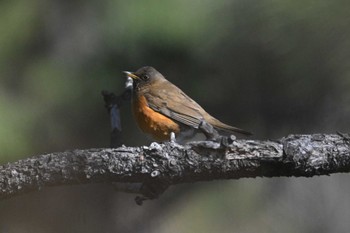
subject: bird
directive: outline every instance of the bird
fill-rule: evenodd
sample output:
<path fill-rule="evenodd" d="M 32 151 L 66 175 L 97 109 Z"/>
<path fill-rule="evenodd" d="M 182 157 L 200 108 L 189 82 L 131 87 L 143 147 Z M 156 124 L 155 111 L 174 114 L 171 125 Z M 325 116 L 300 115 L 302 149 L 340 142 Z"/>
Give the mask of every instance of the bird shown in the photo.
<path fill-rule="evenodd" d="M 127 76 L 133 80 L 132 103 L 132 108 L 133 114 L 139 127 L 143 132 L 151 135 L 156 141 L 166 141 L 171 140 L 172 135 L 175 135 L 176 140 L 187 140 L 192 138 L 197 133 L 205 133 L 201 127 L 202 123 L 220 132 L 232 133 L 237 133 L 245 135 L 252 135 L 248 131 L 223 123 L 209 114 L 196 102 L 175 85 L 169 81 L 159 72 L 154 68 L 150 66 L 140 68 L 135 72 L 123 71 Z"/>

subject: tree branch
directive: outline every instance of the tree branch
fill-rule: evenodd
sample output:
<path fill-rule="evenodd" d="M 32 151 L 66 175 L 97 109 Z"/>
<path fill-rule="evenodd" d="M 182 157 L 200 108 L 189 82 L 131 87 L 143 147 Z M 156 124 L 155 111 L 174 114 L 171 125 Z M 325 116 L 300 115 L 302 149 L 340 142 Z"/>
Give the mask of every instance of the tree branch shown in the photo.
<path fill-rule="evenodd" d="M 218 179 L 235 179 L 247 177 L 303 176 L 307 177 L 342 172 L 350 172 L 350 138 L 348 134 L 339 134 L 333 135 L 316 134 L 312 135 L 292 135 L 277 141 L 239 140 L 235 140 L 227 145 L 209 141 L 194 142 L 182 146 L 172 142 L 161 144 L 153 143 L 149 146 L 137 147 L 121 147 L 113 149 L 98 149 L 78 150 L 41 155 L 0 166 L 0 199 L 6 198 L 42 188 L 48 186 L 96 183 L 127 182 L 149 184 L 140 192 L 147 198 L 153 198 L 160 194 L 170 185 L 188 182 L 207 181 Z"/>

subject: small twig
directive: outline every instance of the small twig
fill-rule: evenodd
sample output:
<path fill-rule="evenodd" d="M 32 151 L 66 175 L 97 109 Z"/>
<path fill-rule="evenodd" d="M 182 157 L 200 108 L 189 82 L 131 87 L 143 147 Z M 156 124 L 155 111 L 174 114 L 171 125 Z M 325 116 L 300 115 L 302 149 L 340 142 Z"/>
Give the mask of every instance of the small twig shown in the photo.
<path fill-rule="evenodd" d="M 111 92 L 105 91 L 105 90 L 101 92 L 102 95 L 104 99 L 105 105 L 106 108 L 110 116 L 111 126 L 111 139 L 110 143 L 112 148 L 115 148 L 122 145 L 122 135 L 121 133 L 122 129 L 121 118 L 120 109 L 124 102 L 129 102 L 131 99 L 133 85 L 132 87 L 132 79 L 128 77 L 125 84 L 125 88 L 123 93 L 119 95 L 118 96 Z"/>

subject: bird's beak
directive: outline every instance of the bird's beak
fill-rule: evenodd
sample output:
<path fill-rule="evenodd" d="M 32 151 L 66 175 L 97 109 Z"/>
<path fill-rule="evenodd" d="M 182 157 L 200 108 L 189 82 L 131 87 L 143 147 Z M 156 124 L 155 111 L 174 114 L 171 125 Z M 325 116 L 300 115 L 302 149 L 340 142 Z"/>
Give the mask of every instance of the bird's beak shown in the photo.
<path fill-rule="evenodd" d="M 139 77 L 133 73 L 128 71 L 123 71 L 124 74 L 126 74 L 126 76 L 131 78 L 135 80 L 138 79 L 139 79 Z"/>

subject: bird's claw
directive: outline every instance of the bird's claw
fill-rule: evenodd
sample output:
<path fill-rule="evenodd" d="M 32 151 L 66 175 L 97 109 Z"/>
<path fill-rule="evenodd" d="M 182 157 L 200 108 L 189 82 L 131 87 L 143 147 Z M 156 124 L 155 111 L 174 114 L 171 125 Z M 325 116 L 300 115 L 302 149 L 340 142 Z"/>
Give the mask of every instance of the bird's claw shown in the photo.
<path fill-rule="evenodd" d="M 174 132 L 171 132 L 170 135 L 170 141 L 171 143 L 175 143 L 176 141 L 176 137 Z"/>

